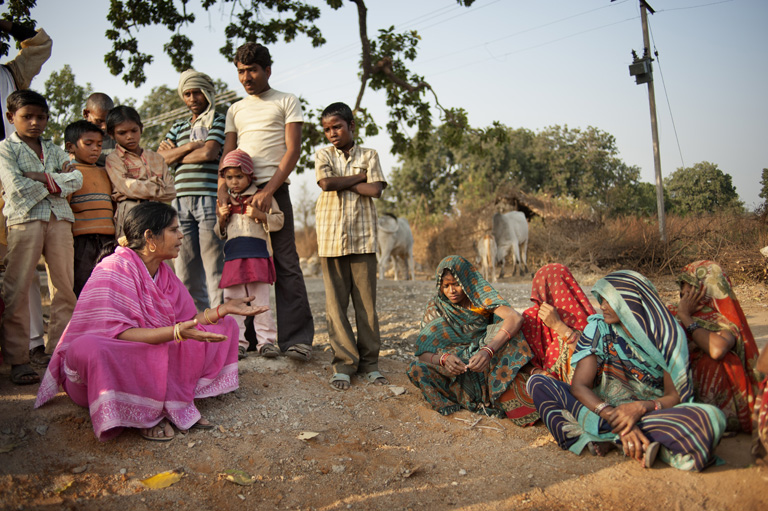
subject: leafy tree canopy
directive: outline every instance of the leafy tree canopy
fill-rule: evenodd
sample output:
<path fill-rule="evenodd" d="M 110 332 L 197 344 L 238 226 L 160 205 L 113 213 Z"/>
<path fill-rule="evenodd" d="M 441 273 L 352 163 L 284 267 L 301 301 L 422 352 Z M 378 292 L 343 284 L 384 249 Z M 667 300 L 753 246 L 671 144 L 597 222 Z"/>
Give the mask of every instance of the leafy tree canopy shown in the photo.
<path fill-rule="evenodd" d="M 625 164 L 618 156 L 613 136 L 594 127 L 582 130 L 556 126 L 546 128 L 537 134 L 527 129 L 513 129 L 497 123 L 483 130 L 472 130 L 459 137 L 450 122 L 428 132 L 422 152 L 409 152 L 401 156 L 401 165 L 392 172 L 390 193 L 394 195 L 399 213 L 425 217 L 438 217 L 462 209 L 475 209 L 477 205 L 492 203 L 499 188 L 508 182 L 528 193 L 544 192 L 550 195 L 579 199 L 608 214 L 655 213 L 655 194 L 653 185 L 638 182 L 640 169 Z"/>
<path fill-rule="evenodd" d="M 145 67 L 153 62 L 154 56 L 142 51 L 139 44 L 140 34 L 145 27 L 163 26 L 172 33 L 163 48 L 178 72 L 193 66 L 193 43 L 187 33 L 190 24 L 195 21 L 195 12 L 216 10 L 230 13 L 230 20 L 224 31 L 225 40 L 220 52 L 225 58 L 232 59 L 236 46 L 247 41 L 257 41 L 267 45 L 280 40 L 290 42 L 301 36 L 307 37 L 313 46 L 318 47 L 327 41 L 316 24 L 321 15 L 320 8 L 312 3 L 299 0 L 119 0 L 111 0 L 107 19 L 112 26 L 105 34 L 113 46 L 105 56 L 105 62 L 111 73 L 137 86 L 146 81 Z M 428 92 L 446 120 L 454 125 L 459 133 L 466 125 L 466 117 L 454 110 L 442 107 L 428 82 L 408 66 L 416 58 L 419 36 L 416 31 L 395 32 L 394 27 L 380 30 L 376 38 L 369 39 L 367 24 L 367 8 L 364 0 L 349 0 L 357 9 L 361 48 L 360 69 L 360 88 L 354 108 L 358 130 L 368 136 L 375 135 L 380 130 L 362 104 L 366 89 L 384 92 L 390 111 L 386 128 L 393 145 L 392 152 L 398 155 L 414 148 L 410 132 L 416 132 L 416 144 L 425 140 L 432 123 L 432 104 L 427 97 Z M 29 20 L 29 10 L 37 5 L 35 0 L 0 0 L 0 5 L 8 1 L 10 20 Z M 343 0 L 324 0 L 334 11 L 343 7 Z M 452 0 L 469 8 L 475 0 Z M 312 151 L 305 146 L 305 155 Z"/>
<path fill-rule="evenodd" d="M 46 133 L 56 145 L 62 145 L 64 136 L 64 130 L 68 124 L 82 118 L 82 112 L 87 98 L 93 91 L 90 82 L 83 86 L 77 84 L 70 65 L 66 65 L 59 71 L 52 72 L 45 84 L 44 95 L 48 102 L 50 113 Z"/>
<path fill-rule="evenodd" d="M 679 214 L 719 212 L 725 210 L 743 210 L 743 204 L 740 200 L 730 175 L 724 172 L 715 164 L 706 161 L 695 164 L 691 167 L 681 167 L 665 179 L 665 186 L 669 196 L 673 211 Z"/>

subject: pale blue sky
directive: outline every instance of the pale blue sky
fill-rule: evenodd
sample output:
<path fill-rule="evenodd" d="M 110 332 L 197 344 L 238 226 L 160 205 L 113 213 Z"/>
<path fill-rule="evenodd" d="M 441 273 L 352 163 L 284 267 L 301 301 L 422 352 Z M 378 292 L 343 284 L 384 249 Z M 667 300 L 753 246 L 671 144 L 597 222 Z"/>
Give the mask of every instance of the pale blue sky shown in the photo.
<path fill-rule="evenodd" d="M 646 86 L 637 86 L 628 73 L 632 49 L 642 49 L 642 35 L 637 0 L 528 0 L 477 0 L 469 10 L 450 0 L 368 0 L 368 33 L 372 38 L 379 28 L 416 29 L 422 37 L 418 59 L 411 67 L 431 83 L 443 105 L 466 108 L 472 125 L 483 127 L 495 120 L 512 127 L 536 130 L 555 124 L 578 128 L 591 125 L 615 135 L 622 160 L 641 168 L 643 181 L 653 182 L 653 158 Z M 740 196 L 749 206 L 759 203 L 760 173 L 768 164 L 768 103 L 765 86 L 768 81 L 765 52 L 768 47 L 768 3 L 764 0 L 658 0 L 649 2 L 657 11 L 649 20 L 660 62 L 654 63 L 663 176 L 682 166 L 710 160 L 732 176 Z M 177 85 L 178 75 L 161 52 L 169 33 L 163 29 L 146 29 L 140 35 L 140 47 L 156 56 L 155 62 L 146 68 L 147 83 L 137 90 L 109 74 L 102 57 L 111 47 L 104 35 L 108 3 L 83 0 L 39 0 L 32 14 L 54 39 L 54 54 L 32 86 L 39 91 L 50 73 L 70 64 L 79 83 L 90 82 L 96 90 L 140 101 L 153 85 Z M 316 50 L 305 40 L 269 45 L 274 61 L 271 86 L 306 97 L 315 108 L 340 100 L 353 104 L 358 90 L 359 43 L 356 8 L 349 1 L 337 12 L 324 7 L 320 25 L 328 44 Z M 195 27 L 195 67 L 241 91 L 233 65 L 218 53 L 229 11 L 216 9 L 199 15 Z M 381 127 L 388 121 L 383 96 L 367 90 L 364 101 Z M 365 140 L 365 145 L 379 149 L 386 174 L 397 162 L 390 154 L 386 135 Z M 680 144 L 678 149 L 667 100 L 668 94 Z M 297 182 L 314 182 L 309 176 Z"/>

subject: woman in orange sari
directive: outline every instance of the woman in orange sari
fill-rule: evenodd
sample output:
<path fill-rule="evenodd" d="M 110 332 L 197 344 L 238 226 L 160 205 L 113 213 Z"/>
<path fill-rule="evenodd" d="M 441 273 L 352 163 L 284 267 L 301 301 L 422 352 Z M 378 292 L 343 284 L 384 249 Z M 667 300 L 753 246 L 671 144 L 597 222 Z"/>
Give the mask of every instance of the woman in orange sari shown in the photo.
<path fill-rule="evenodd" d="M 752 433 L 752 415 L 757 387 L 754 371 L 758 352 L 753 336 L 739 303 L 732 289 L 730 280 L 717 263 L 705 260 L 694 262 L 684 267 L 677 279 L 681 287 L 679 305 L 669 305 L 669 310 L 674 314 L 685 329 L 689 343 L 690 363 L 696 401 L 717 406 L 725 413 L 727 421 L 726 431 Z"/>
<path fill-rule="evenodd" d="M 535 305 L 527 309 L 523 314 L 522 332 L 534 355 L 531 363 L 535 368 L 533 372 L 550 376 L 570 384 L 572 374 L 570 358 L 576 343 L 587 324 L 587 318 L 596 313 L 589 300 L 566 266 L 555 263 L 543 266 L 536 272 L 532 283 L 531 300 Z"/>

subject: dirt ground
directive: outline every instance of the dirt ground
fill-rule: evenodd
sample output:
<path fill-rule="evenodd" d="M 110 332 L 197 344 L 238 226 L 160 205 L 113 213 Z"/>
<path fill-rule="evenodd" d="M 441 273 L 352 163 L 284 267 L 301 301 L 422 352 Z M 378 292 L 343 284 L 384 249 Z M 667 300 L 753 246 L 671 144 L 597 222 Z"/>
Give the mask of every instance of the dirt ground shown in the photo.
<path fill-rule="evenodd" d="M 64 393 L 37 411 L 32 408 L 38 386 L 18 387 L 9 384 L 9 366 L 0 367 L 0 509 L 164 510 L 169 509 L 219 510 L 224 509 L 462 509 L 581 510 L 585 509 L 768 510 L 768 469 L 753 466 L 749 453 L 751 438 L 743 434 L 723 440 L 716 452 L 726 463 L 699 474 L 678 471 L 659 462 L 649 471 L 613 452 L 604 459 L 561 451 L 541 424 L 523 430 L 505 421 L 462 412 L 446 418 L 430 410 L 405 375 L 423 308 L 435 288 L 431 280 L 384 282 L 379 286 L 379 311 L 383 341 L 381 367 L 393 385 L 379 388 L 356 379 L 346 393 L 334 391 L 328 385 L 331 358 L 324 317 L 324 296 L 321 278 L 308 278 L 307 283 L 315 322 L 314 359 L 304 366 L 283 357 L 269 361 L 252 355 L 241 362 L 239 391 L 198 402 L 203 415 L 219 426 L 215 430 L 180 433 L 169 443 L 148 442 L 131 430 L 104 444 L 94 437 L 87 410 L 74 405 Z M 762 285 L 736 289 L 761 348 L 768 339 L 768 293 Z M 529 278 L 499 283 L 498 290 L 520 311 L 529 305 L 530 282 Z M 179 469 L 184 477 L 165 489 L 148 489 L 140 481 L 160 472 Z M 239 486 L 220 475 L 230 469 L 241 469 L 254 477 L 253 484 Z M 675 295 L 672 280 L 661 283 L 660 290 L 669 301 Z M 302 432 L 318 433 L 312 440 L 298 439 Z M 587 288 L 597 277 L 580 277 Z"/>

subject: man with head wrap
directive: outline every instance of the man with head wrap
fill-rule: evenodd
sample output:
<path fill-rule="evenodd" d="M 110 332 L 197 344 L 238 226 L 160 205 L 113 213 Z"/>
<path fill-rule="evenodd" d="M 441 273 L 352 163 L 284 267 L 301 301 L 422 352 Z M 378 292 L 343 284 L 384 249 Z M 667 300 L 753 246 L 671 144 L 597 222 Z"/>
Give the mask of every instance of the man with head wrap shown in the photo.
<path fill-rule="evenodd" d="M 176 273 L 193 297 L 198 310 L 216 306 L 222 303 L 222 293 L 219 287 L 223 265 L 223 249 L 221 240 L 215 236 L 213 228 L 216 222 L 216 202 L 219 158 L 224 141 L 225 115 L 215 112 L 214 83 L 208 75 L 190 69 L 180 75 L 178 93 L 193 116 L 175 123 L 158 149 L 168 165 L 174 169 L 177 195 L 172 204 L 179 214 L 179 223 L 185 239 L 175 263 Z"/>

